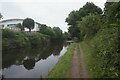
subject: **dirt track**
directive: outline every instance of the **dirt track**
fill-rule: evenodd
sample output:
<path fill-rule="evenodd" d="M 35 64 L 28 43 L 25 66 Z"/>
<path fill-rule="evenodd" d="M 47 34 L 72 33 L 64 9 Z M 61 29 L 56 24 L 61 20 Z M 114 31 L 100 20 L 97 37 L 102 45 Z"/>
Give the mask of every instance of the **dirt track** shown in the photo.
<path fill-rule="evenodd" d="M 71 64 L 71 78 L 88 78 L 88 73 L 86 67 L 85 61 L 83 60 L 85 60 L 84 57 L 82 49 L 80 45 L 80 44 L 77 43 L 77 44 L 73 52 L 73 54 Z M 81 51 L 78 51 L 78 47 L 80 50 Z"/>

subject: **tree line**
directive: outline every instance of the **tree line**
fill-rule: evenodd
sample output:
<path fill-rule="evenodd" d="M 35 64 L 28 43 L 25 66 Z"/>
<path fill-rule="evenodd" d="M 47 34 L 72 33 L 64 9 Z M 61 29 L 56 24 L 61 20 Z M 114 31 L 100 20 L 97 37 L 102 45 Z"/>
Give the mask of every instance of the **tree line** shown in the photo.
<path fill-rule="evenodd" d="M 50 28 L 52 27 L 45 25 L 47 24 L 41 24 L 37 23 L 38 25 L 39 30 L 37 32 L 47 35 L 52 39 L 63 39 L 63 38 L 67 40 L 69 38 L 69 34 L 66 32 L 62 33 L 64 32 L 58 27 L 56 27 Z M 30 33 L 31 31 L 34 27 L 35 25 L 35 21 L 34 20 L 30 18 L 25 18 L 27 19 L 24 19 L 22 24 L 20 23 L 18 23 L 16 27 L 17 27 L 22 31 L 24 31 L 25 28 L 28 28 Z"/>
<path fill-rule="evenodd" d="M 78 10 L 74 10 L 71 12 L 70 13 L 66 19 L 67 24 L 68 22 L 69 27 L 68 31 L 70 34 L 72 38 L 76 38 L 75 37 L 79 39 L 79 41 L 86 41 L 86 43 L 89 47 L 91 49 L 91 53 L 89 54 L 91 57 L 91 62 L 89 66 L 93 65 L 90 68 L 90 72 L 93 72 L 92 76 L 97 77 L 107 77 L 120 78 L 120 59 L 119 61 L 120 55 L 120 48 L 119 50 L 120 44 L 119 46 L 120 37 L 119 33 L 120 27 L 120 2 L 106 2 L 105 5 L 103 12 L 102 9 L 91 2 L 87 2 L 83 7 Z"/>
<path fill-rule="evenodd" d="M 20 48 L 35 47 L 41 47 L 39 46 L 44 45 L 46 46 L 52 43 L 53 42 L 62 42 L 68 39 L 69 35 L 67 32 L 62 33 L 64 32 L 58 27 L 54 27 L 52 28 L 44 24 L 42 24 L 36 23 L 40 25 L 38 25 L 39 30 L 36 32 L 32 32 L 30 31 L 34 28 L 35 24 L 34 20 L 30 18 L 25 18 L 27 19 L 24 19 L 22 24 L 20 23 L 19 23 L 15 26 L 17 27 L 22 31 L 16 31 L 9 29 L 2 29 L 2 47 L 3 49 L 1 50 L 7 50 L 16 48 Z M 29 32 L 24 31 L 26 27 L 27 28 L 29 29 Z"/>
<path fill-rule="evenodd" d="M 68 31 L 71 35 L 72 38 L 77 37 L 77 38 L 82 40 L 83 38 L 83 37 L 91 35 L 97 32 L 99 28 L 100 23 L 99 26 L 97 23 L 101 22 L 100 19 L 100 18 L 102 15 L 102 9 L 94 4 L 94 3 L 87 2 L 83 7 L 76 11 L 72 10 L 74 11 L 70 12 L 70 13 L 66 19 L 66 21 L 70 27 L 69 27 Z M 97 27 L 94 27 L 95 26 Z"/>

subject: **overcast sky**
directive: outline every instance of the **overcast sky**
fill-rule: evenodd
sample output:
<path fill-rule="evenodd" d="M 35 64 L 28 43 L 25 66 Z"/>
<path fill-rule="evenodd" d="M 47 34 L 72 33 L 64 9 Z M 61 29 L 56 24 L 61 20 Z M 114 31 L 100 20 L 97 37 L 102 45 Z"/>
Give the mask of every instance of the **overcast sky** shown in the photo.
<path fill-rule="evenodd" d="M 60 27 L 63 31 L 67 31 L 68 25 L 67 27 L 67 23 L 65 23 L 65 20 L 69 13 L 74 10 L 78 10 L 80 8 L 84 5 L 85 5 L 86 2 L 92 2 L 96 5 L 103 9 L 104 7 L 104 3 L 105 5 L 106 0 L 9 0 L 11 1 L 7 0 L 0 0 L 0 11 L 3 16 L 4 21 L 6 19 L 11 19 L 15 18 L 15 19 L 17 18 L 24 19 L 28 17 L 33 19 L 37 22 L 42 23 L 40 24 L 45 24 L 51 27 L 55 27 L 53 26 Z"/>

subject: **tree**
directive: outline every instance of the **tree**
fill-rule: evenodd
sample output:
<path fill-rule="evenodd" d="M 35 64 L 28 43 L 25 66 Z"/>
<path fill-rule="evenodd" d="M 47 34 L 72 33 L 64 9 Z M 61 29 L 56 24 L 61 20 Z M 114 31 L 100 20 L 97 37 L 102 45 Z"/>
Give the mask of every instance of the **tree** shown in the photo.
<path fill-rule="evenodd" d="M 44 31 L 47 27 L 47 25 L 45 24 L 41 24 L 39 27 L 39 32 L 40 32 Z"/>
<path fill-rule="evenodd" d="M 21 23 L 19 23 L 15 26 L 19 28 L 20 28 L 21 31 L 25 30 L 24 29 L 24 28 Z"/>
<path fill-rule="evenodd" d="M 0 21 L 3 17 L 1 13 L 0 12 Z"/>
<path fill-rule="evenodd" d="M 71 35 L 72 38 L 75 37 L 79 38 L 80 31 L 78 27 L 77 26 L 77 22 L 82 20 L 82 17 L 84 17 L 90 14 L 100 14 L 101 16 L 102 12 L 102 9 L 95 5 L 95 4 L 88 2 L 83 6 L 83 7 L 76 11 L 72 11 L 68 16 L 69 17 L 67 17 L 65 22 L 67 22 L 70 27 L 69 27 L 68 31 Z"/>
<path fill-rule="evenodd" d="M 80 14 L 85 13 L 81 16 L 83 17 L 89 14 L 89 13 L 93 13 L 102 14 L 102 9 L 94 4 L 95 3 L 90 2 L 92 3 L 88 2 L 83 6 L 83 8 L 78 11 L 83 12 Z"/>
<path fill-rule="evenodd" d="M 55 31 L 56 37 L 54 38 L 59 38 L 57 39 L 62 38 L 63 34 L 62 36 L 62 30 L 58 27 L 53 27 L 54 33 Z"/>
<path fill-rule="evenodd" d="M 67 22 L 69 26 L 68 31 L 70 34 L 72 38 L 77 37 L 79 38 L 79 35 L 78 35 L 80 31 L 79 30 L 76 24 L 77 24 L 78 19 L 79 21 L 79 16 L 78 11 L 73 11 L 67 16 L 69 17 L 67 17 L 65 22 Z"/>
<path fill-rule="evenodd" d="M 42 26 L 38 29 L 40 29 L 39 32 L 46 35 L 50 36 L 51 39 L 55 37 L 56 35 L 54 31 L 51 27 L 47 27 L 49 26 L 42 24 L 44 25 L 40 25 Z"/>
<path fill-rule="evenodd" d="M 78 26 L 79 26 L 81 32 L 82 38 L 85 37 L 87 38 L 92 37 L 92 39 L 91 39 L 86 42 L 92 50 L 90 54 L 91 59 L 92 59 L 90 64 L 94 61 L 96 62 L 92 64 L 90 68 L 92 73 L 94 70 L 93 77 L 104 77 L 119 78 L 120 76 L 120 62 L 119 58 L 120 58 L 119 52 L 120 54 L 119 43 L 119 35 L 120 13 L 120 2 L 108 3 L 108 1 L 106 5 L 105 3 L 105 8 L 103 15 L 104 18 L 101 19 L 100 15 L 93 13 L 95 14 L 90 14 L 87 16 L 83 17 L 81 21 L 78 22 Z M 104 21 L 104 23 L 100 23 Z M 94 69 L 93 67 L 94 65 Z"/>
<path fill-rule="evenodd" d="M 97 14 L 89 14 L 89 15 L 82 18 L 82 19 L 83 20 L 78 22 L 78 26 L 80 29 L 81 33 L 81 37 L 89 37 L 93 36 L 97 33 L 100 28 L 101 24 L 100 16 Z"/>
<path fill-rule="evenodd" d="M 33 29 L 35 24 L 34 20 L 30 18 L 27 18 L 23 20 L 23 26 L 29 29 L 29 31 L 30 33 L 32 28 Z"/>
<path fill-rule="evenodd" d="M 64 40 L 71 40 L 69 32 L 64 32 L 63 35 Z"/>
<path fill-rule="evenodd" d="M 115 2 L 110 4 L 109 2 L 110 5 L 107 9 L 106 14 L 107 22 L 110 24 L 118 24 L 119 26 L 120 22 L 120 2 Z"/>
<path fill-rule="evenodd" d="M 97 6 L 93 3 L 91 2 L 92 3 L 88 2 L 83 6 L 83 7 L 76 11 L 74 11 L 70 12 L 70 13 L 66 19 L 66 21 L 68 24 L 69 25 L 76 25 L 77 21 L 81 20 L 82 18 L 83 17 L 84 17 L 90 14 L 91 13 L 103 14 L 102 13 L 102 9 Z"/>
<path fill-rule="evenodd" d="M 79 19 L 79 14 L 78 16 L 79 11 L 74 11 L 74 10 L 71 12 L 70 13 L 66 19 L 65 22 L 69 23 L 67 24 L 70 25 L 76 25 L 76 21 L 80 20 Z"/>
<path fill-rule="evenodd" d="M 78 39 L 79 37 L 80 31 L 78 27 L 77 28 L 77 24 L 74 28 L 74 26 L 70 26 L 68 29 L 69 34 L 70 32 L 71 38 L 77 37 Z"/>
<path fill-rule="evenodd" d="M 39 27 L 39 32 L 46 35 L 50 36 L 51 39 L 61 39 L 63 37 L 62 30 L 58 27 L 52 27 L 54 28 L 49 27 L 45 24 L 41 24 Z"/>

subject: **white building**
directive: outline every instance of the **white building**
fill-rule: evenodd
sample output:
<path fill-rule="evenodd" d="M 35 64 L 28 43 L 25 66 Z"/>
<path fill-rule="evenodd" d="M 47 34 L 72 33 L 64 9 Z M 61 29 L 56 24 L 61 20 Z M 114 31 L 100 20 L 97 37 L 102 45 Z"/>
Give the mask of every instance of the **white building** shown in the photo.
<path fill-rule="evenodd" d="M 6 20 L 0 21 L 0 28 L 4 28 L 2 29 L 7 28 L 8 28 L 16 30 L 18 30 L 20 29 L 15 26 L 19 23 L 23 24 L 21 23 L 23 23 L 23 19 L 10 19 Z M 34 29 L 30 30 L 33 31 L 38 31 L 40 29 L 38 27 L 40 24 L 36 22 L 35 23 Z M 25 31 L 29 31 L 29 29 L 25 28 Z"/>

